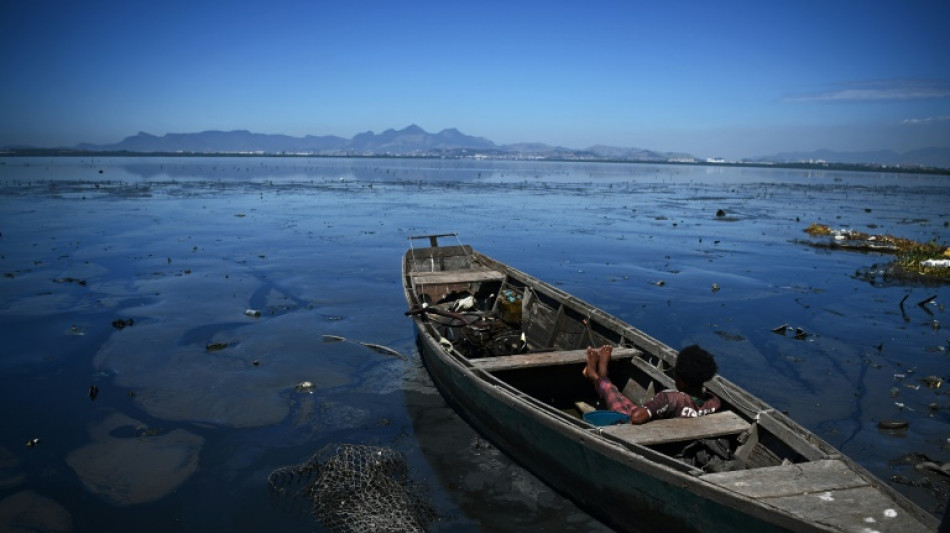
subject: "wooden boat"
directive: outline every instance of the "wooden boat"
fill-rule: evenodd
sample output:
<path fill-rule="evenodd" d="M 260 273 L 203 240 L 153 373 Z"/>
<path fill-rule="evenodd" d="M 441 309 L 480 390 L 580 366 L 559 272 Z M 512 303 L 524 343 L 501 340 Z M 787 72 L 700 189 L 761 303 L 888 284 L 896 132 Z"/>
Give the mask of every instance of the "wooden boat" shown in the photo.
<path fill-rule="evenodd" d="M 717 375 L 706 387 L 722 399 L 724 411 L 702 417 L 652 421 L 638 427 L 630 424 L 594 426 L 581 415 L 598 401 L 590 383 L 581 375 L 587 346 L 614 345 L 609 371 L 612 381 L 637 402 L 674 385 L 670 374 L 677 352 L 649 335 L 552 286 L 459 243 L 440 247 L 437 239 L 453 234 L 412 237 L 402 265 L 404 289 L 425 365 L 444 398 L 470 424 L 505 453 L 609 526 L 622 531 L 757 531 L 880 531 L 921 532 L 937 530 L 937 520 L 820 438 L 733 383 Z M 726 451 L 725 460 L 704 463 L 690 451 L 717 444 L 716 454 Z M 429 239 L 428 246 L 414 247 L 414 239 Z"/>

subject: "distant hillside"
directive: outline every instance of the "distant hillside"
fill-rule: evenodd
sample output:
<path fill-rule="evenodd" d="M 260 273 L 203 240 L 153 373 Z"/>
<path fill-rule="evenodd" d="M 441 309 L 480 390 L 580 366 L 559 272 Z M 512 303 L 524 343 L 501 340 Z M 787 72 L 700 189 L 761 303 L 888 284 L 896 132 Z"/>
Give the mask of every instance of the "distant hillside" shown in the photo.
<path fill-rule="evenodd" d="M 142 132 L 116 143 L 98 145 L 85 143 L 75 146 L 75 150 L 103 152 L 168 153 L 245 153 L 335 155 L 445 156 L 451 157 L 480 155 L 485 157 L 571 159 L 595 160 L 600 159 L 639 161 L 667 161 L 684 158 L 693 159 L 690 154 L 668 154 L 644 149 L 595 146 L 585 150 L 579 150 L 540 143 L 525 143 L 498 145 L 486 138 L 467 135 L 454 128 L 431 134 L 415 124 L 400 130 L 389 129 L 377 134 L 371 131 L 358 134 L 351 139 L 335 136 L 316 136 L 294 137 L 285 135 L 255 133 L 245 130 L 223 131 L 207 131 L 195 133 L 173 133 L 157 136 Z"/>
<path fill-rule="evenodd" d="M 809 162 L 820 162 L 850 164 L 863 164 L 889 166 L 915 166 L 945 168 L 950 168 L 950 148 L 931 147 L 906 152 L 902 154 L 889 150 L 850 152 L 839 152 L 828 150 L 818 150 L 810 152 L 788 152 L 746 160 L 750 162 L 768 162 L 778 164 L 783 164 Z"/>
<path fill-rule="evenodd" d="M 97 151 L 164 152 L 232 153 L 251 152 L 277 153 L 282 152 L 321 152 L 341 149 L 348 143 L 347 139 L 334 136 L 306 136 L 301 138 L 284 135 L 253 133 L 245 130 L 225 131 L 206 131 L 198 133 L 171 133 L 159 137 L 143 132 L 127 137 L 118 143 L 105 145 L 81 144 L 75 147 L 80 150 Z"/>
<path fill-rule="evenodd" d="M 431 133 L 414 124 L 400 130 L 388 129 L 380 133 L 369 131 L 357 134 L 351 139 L 332 135 L 295 137 L 286 135 L 256 133 L 245 130 L 223 131 L 206 131 L 195 133 L 171 133 L 159 136 L 141 132 L 113 144 L 80 144 L 71 148 L 38 148 L 23 146 L 5 146 L 3 150 L 22 154 L 39 153 L 106 152 L 210 154 L 252 154 L 350 156 L 474 157 L 512 159 L 547 159 L 551 160 L 701 163 L 707 162 L 688 153 L 662 152 L 639 148 L 596 145 L 583 149 L 577 149 L 538 143 L 518 143 L 499 145 L 486 138 L 467 135 L 454 128 Z M 818 150 L 810 152 L 787 152 L 736 161 L 717 161 L 721 163 L 761 163 L 782 165 L 818 164 L 901 167 L 912 170 L 916 167 L 950 169 L 950 147 L 932 147 L 900 153 L 889 150 L 854 152 L 837 152 L 829 150 Z"/>

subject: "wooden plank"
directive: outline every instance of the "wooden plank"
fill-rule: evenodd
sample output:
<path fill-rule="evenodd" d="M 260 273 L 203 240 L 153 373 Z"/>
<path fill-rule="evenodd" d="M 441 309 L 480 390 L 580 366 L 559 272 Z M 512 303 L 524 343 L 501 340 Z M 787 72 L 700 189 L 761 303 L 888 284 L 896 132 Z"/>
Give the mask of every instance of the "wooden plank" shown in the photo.
<path fill-rule="evenodd" d="M 577 350 L 542 352 L 473 359 L 469 360 L 474 366 L 489 372 L 546 366 L 586 363 L 586 350 Z M 611 360 L 613 361 L 633 358 L 642 352 L 633 348 L 617 348 L 613 350 Z"/>
<path fill-rule="evenodd" d="M 594 407 L 587 403 L 582 401 L 579 401 L 574 404 L 577 409 L 580 413 L 584 414 L 595 411 L 595 407 Z"/>
<path fill-rule="evenodd" d="M 609 426 L 602 428 L 603 433 L 617 437 L 627 442 L 644 445 L 691 440 L 741 433 L 749 428 L 750 424 L 730 410 L 698 417 L 665 419 L 653 420 L 642 425 L 624 424 Z"/>
<path fill-rule="evenodd" d="M 457 271 L 417 272 L 412 274 L 413 282 L 417 285 L 441 284 L 464 283 L 491 281 L 499 281 L 503 280 L 505 276 L 502 272 L 491 270 L 459 270 Z"/>
<path fill-rule="evenodd" d="M 629 379 L 621 391 L 621 393 L 636 404 L 640 406 L 655 395 L 655 386 L 653 380 L 651 380 L 647 388 L 643 388 L 638 382 L 633 379 Z"/>
<path fill-rule="evenodd" d="M 933 531 L 920 521 L 911 513 L 896 505 L 894 501 L 871 486 L 864 486 L 847 489 L 833 490 L 768 499 L 763 502 L 814 522 L 842 531 L 872 531 L 882 533 L 921 533 Z"/>
<path fill-rule="evenodd" d="M 868 485 L 867 481 L 861 477 L 840 460 L 821 460 L 802 463 L 704 475 L 701 479 L 752 498 L 776 497 L 851 488 Z"/>

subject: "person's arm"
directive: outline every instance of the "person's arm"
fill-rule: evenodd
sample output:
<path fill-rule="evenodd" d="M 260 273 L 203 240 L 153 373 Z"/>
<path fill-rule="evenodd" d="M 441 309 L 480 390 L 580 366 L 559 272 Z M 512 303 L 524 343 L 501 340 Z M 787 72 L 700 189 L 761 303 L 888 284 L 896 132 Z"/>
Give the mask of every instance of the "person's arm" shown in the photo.
<path fill-rule="evenodd" d="M 649 410 L 643 407 L 638 406 L 633 409 L 630 414 L 630 420 L 631 424 L 639 425 L 648 422 L 651 418 Z"/>

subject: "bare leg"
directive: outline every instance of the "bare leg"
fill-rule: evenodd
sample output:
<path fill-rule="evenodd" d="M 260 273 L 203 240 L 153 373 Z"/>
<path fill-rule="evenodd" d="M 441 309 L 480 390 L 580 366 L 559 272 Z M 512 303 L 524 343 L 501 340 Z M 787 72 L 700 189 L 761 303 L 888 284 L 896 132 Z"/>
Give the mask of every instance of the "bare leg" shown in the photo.
<path fill-rule="evenodd" d="M 612 353 L 612 346 L 608 345 L 604 345 L 597 351 L 598 357 L 598 362 L 597 373 L 599 377 L 606 378 L 608 371 L 608 366 Z"/>
<path fill-rule="evenodd" d="M 585 378 L 595 382 L 601 377 L 598 372 L 599 358 L 599 353 L 591 347 L 588 347 L 587 352 L 587 363 L 582 372 Z"/>

